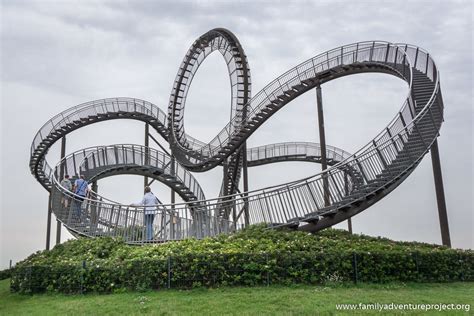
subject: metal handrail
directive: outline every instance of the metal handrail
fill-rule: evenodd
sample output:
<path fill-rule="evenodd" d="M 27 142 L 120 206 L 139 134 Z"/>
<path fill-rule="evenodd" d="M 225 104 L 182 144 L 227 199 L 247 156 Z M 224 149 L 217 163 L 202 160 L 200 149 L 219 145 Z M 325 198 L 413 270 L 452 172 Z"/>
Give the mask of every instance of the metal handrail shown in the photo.
<path fill-rule="evenodd" d="M 100 156 L 101 151 L 106 152 L 110 150 L 116 151 L 119 156 L 119 151 L 130 152 L 134 154 L 140 154 L 145 155 L 145 151 L 148 151 L 148 157 L 142 157 L 143 161 L 148 161 L 148 164 L 136 162 L 136 165 L 143 167 L 153 164 L 158 167 L 161 162 L 164 171 L 170 168 L 171 157 L 165 153 L 153 148 L 146 148 L 145 146 L 134 144 L 117 144 L 105 146 L 93 146 L 71 153 L 66 156 L 56 165 L 55 169 L 52 173 L 52 181 L 56 186 L 60 186 L 61 179 L 57 177 L 62 166 L 68 174 L 74 174 L 67 171 L 71 168 L 77 178 L 82 173 L 81 169 L 86 165 L 86 161 L 93 158 L 95 155 Z M 196 196 L 198 200 L 205 200 L 205 196 L 203 191 L 198 182 L 190 172 L 184 168 L 179 163 L 175 163 L 175 168 L 174 175 L 177 181 L 181 182 L 182 187 L 194 188 L 193 192 Z M 98 166 L 95 168 L 106 167 L 110 169 L 118 165 L 122 166 L 125 165 L 131 166 L 133 161 L 126 161 L 119 163 L 115 161 L 115 163 L 111 163 L 104 166 Z M 162 161 L 158 160 L 160 155 L 163 159 Z M 75 196 L 73 192 L 68 193 Z M 105 199 L 106 198 L 99 195 L 98 196 Z M 74 161 L 76 163 L 70 163 Z M 108 171 L 106 170 L 101 173 Z M 71 166 L 73 164 L 76 166 Z"/>
<path fill-rule="evenodd" d="M 268 144 L 261 146 L 249 148 L 247 150 L 247 157 L 249 163 L 253 163 L 254 160 L 265 159 L 270 159 L 273 157 L 278 158 L 283 156 L 298 155 L 303 155 L 307 156 L 311 153 L 312 154 L 317 153 L 321 154 L 321 149 L 320 144 L 316 143 L 308 142 L 285 142 L 281 143 Z M 351 156 L 351 154 L 343 150 L 333 146 L 326 145 L 327 158 L 336 158 L 339 162 Z M 276 150 L 279 149 L 279 155 L 274 155 L 268 154 L 268 151 L 274 151 Z M 295 152 L 299 153 L 290 153 L 290 148 L 295 148 Z M 264 152 L 264 157 L 260 157 L 260 152 Z M 254 153 L 257 153 L 257 158 L 254 158 Z M 283 148 L 283 153 L 281 152 L 280 148 Z"/>

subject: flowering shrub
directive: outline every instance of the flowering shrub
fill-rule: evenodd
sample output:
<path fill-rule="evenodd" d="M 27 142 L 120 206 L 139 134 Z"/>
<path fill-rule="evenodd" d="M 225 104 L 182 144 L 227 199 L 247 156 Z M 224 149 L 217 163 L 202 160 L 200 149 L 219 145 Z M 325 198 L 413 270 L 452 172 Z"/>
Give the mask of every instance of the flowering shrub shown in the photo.
<path fill-rule="evenodd" d="M 12 275 L 12 290 L 24 293 L 32 293 L 48 291 L 71 292 L 112 292 L 126 289 L 140 290 L 169 288 L 232 285 L 242 285 L 247 286 L 273 284 L 342 282 L 439 281 L 474 280 L 474 252 L 470 250 L 455 250 L 444 247 L 420 243 L 395 242 L 389 239 L 350 234 L 342 230 L 328 229 L 315 234 L 285 230 L 269 230 L 260 225 L 255 225 L 237 233 L 199 240 L 193 239 L 139 247 L 127 245 L 121 239 L 105 238 L 72 240 L 46 251 L 36 253 L 16 265 Z"/>

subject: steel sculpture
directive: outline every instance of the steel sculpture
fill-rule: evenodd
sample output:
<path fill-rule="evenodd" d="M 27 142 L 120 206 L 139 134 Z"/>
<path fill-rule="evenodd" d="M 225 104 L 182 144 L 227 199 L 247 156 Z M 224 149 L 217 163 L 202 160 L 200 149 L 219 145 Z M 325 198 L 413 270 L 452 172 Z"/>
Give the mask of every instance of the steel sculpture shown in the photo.
<path fill-rule="evenodd" d="M 153 103 L 133 98 L 112 98 L 93 101 L 73 107 L 53 117 L 37 133 L 32 143 L 30 165 L 31 172 L 50 194 L 50 209 L 74 236 L 118 236 L 130 243 L 160 242 L 191 237 L 201 238 L 232 231 L 252 223 L 265 223 L 272 227 L 286 227 L 313 232 L 332 226 L 357 214 L 377 202 L 398 186 L 416 167 L 427 152 L 435 146 L 443 120 L 443 106 L 438 69 L 429 53 L 416 46 L 378 41 L 360 42 L 339 47 L 316 56 L 289 70 L 271 82 L 251 98 L 250 72 L 246 55 L 236 36 L 226 29 L 214 29 L 199 37 L 188 50 L 178 71 L 171 93 L 167 114 Z M 262 124 L 281 108 L 302 94 L 340 77 L 353 74 L 371 72 L 390 74 L 404 80 L 408 87 L 407 96 L 398 113 L 380 133 L 354 154 L 329 146 L 312 143 L 281 143 L 247 149 L 246 141 Z M 185 133 L 184 116 L 187 94 L 195 74 L 207 56 L 215 51 L 220 52 L 227 64 L 232 91 L 230 121 L 214 139 L 206 144 Z M 95 192 L 83 201 L 60 185 L 61 176 L 66 173 L 77 176 L 82 173 L 91 181 L 118 174 L 137 174 L 160 181 L 169 187 L 186 202 L 159 206 L 155 216 L 153 240 L 145 240 L 144 207 L 125 205 L 107 199 Z M 87 125 L 111 119 L 130 119 L 143 121 L 169 143 L 171 155 L 146 146 L 123 144 L 88 148 L 67 155 L 53 168 L 44 159 L 51 145 L 73 131 Z M 248 190 L 247 168 L 281 161 L 309 161 L 327 164 L 329 168 L 318 174 L 296 181 L 252 191 Z M 221 191 L 217 198 L 207 199 L 198 183 L 189 171 L 203 172 L 222 165 L 224 173 Z M 80 205 L 81 216 L 74 216 L 73 205 Z M 60 201 L 65 198 L 72 200 L 69 207 L 64 207 Z M 244 186 L 241 192 L 237 186 L 242 175 Z"/>

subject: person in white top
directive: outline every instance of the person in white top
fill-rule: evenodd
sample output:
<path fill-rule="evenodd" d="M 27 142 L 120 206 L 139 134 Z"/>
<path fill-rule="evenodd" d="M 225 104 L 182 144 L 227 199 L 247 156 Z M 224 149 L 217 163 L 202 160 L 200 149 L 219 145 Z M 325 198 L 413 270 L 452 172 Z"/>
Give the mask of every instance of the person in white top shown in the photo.
<path fill-rule="evenodd" d="M 144 219 L 146 230 L 146 240 L 153 240 L 153 223 L 154 219 L 157 209 L 156 205 L 160 202 L 155 195 L 151 191 L 150 187 L 146 185 L 145 189 L 145 193 L 141 202 L 136 204 L 145 206 L 144 211 Z"/>
<path fill-rule="evenodd" d="M 69 178 L 69 175 L 65 175 L 63 180 L 61 181 L 60 185 L 69 192 L 72 191 L 72 184 Z M 70 198 L 69 197 L 66 193 L 63 193 L 63 195 L 61 199 L 61 205 L 65 208 L 67 208 L 68 207 Z"/>

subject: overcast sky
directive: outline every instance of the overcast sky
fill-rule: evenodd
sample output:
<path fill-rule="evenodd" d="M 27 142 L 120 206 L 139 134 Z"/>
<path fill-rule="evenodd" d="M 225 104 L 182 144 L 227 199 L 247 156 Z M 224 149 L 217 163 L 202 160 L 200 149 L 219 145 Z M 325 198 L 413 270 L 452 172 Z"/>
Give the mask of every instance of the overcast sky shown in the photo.
<path fill-rule="evenodd" d="M 0 267 L 6 267 L 10 258 L 15 262 L 45 247 L 47 193 L 31 174 L 28 166 L 31 142 L 37 131 L 52 116 L 77 104 L 106 97 L 125 96 L 148 100 L 166 111 L 173 80 L 184 54 L 196 38 L 214 27 L 226 27 L 238 37 L 248 57 L 252 76 L 253 95 L 273 79 L 293 66 L 324 51 L 346 44 L 364 40 L 381 40 L 410 43 L 424 48 L 433 56 L 439 68 L 445 107 L 445 118 L 439 143 L 452 243 L 457 248 L 473 248 L 473 187 L 472 10 L 470 1 L 236 1 L 231 4 L 221 1 L 168 2 L 162 1 L 3 1 L 1 5 L 1 242 Z M 346 77 L 328 83 L 322 86 L 327 143 L 353 153 L 371 140 L 395 116 L 407 93 L 407 85 L 397 78 L 381 74 L 365 74 Z M 388 196 L 353 219 L 354 232 L 400 240 L 413 240 L 440 244 L 441 240 L 430 157 L 429 153 L 410 177 Z M 224 60 L 217 52 L 207 59 L 198 72 L 189 93 L 185 117 L 186 132 L 203 141 L 209 141 L 227 123 L 230 111 L 230 87 Z M 264 124 L 248 141 L 248 147 L 285 141 L 318 141 L 315 91 L 310 91 L 285 107 Z M 67 137 L 67 152 L 91 146 L 119 143 L 143 143 L 144 124 L 129 119 L 96 124 L 74 132 Z M 308 163 L 281 163 L 249 169 L 250 189 L 282 183 L 319 172 L 320 165 Z M 143 179 L 137 176 L 119 176 L 99 181 L 99 191 L 109 198 L 129 203 L 141 200 Z M 195 174 L 209 198 L 217 196 L 220 187 L 222 170 L 218 168 L 203 174 Z M 169 189 L 157 183 L 152 189 L 165 201 L 169 201 Z M 59 152 L 57 143 L 47 156 L 51 164 L 57 164 Z M 62 241 L 71 237 L 63 230 Z M 337 227 L 347 228 L 345 222 Z"/>

